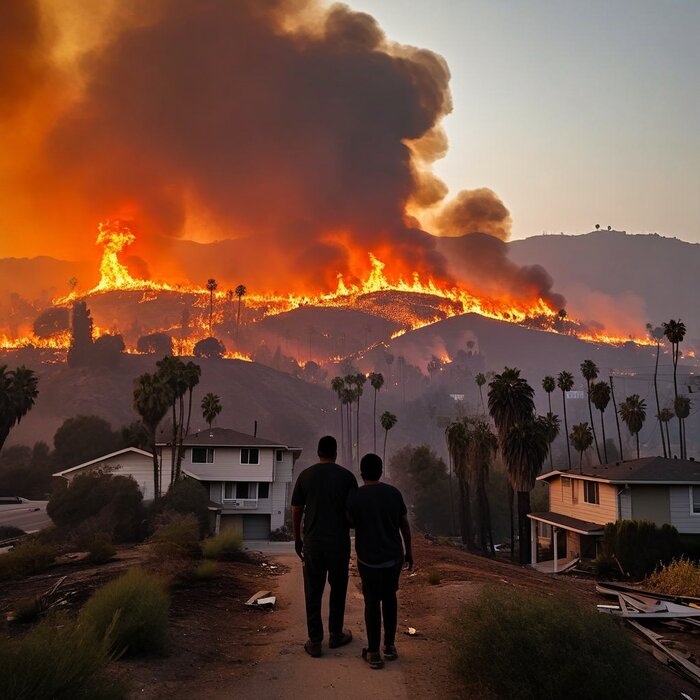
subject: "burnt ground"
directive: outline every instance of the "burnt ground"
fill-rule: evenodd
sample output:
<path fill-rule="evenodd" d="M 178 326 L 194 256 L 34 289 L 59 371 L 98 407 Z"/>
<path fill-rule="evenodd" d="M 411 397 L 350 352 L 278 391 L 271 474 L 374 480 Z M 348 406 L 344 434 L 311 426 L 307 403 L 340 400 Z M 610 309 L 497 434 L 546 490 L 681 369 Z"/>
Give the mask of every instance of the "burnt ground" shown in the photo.
<path fill-rule="evenodd" d="M 309 688 L 298 682 L 311 660 L 301 652 L 303 610 L 298 565 L 293 556 L 265 557 L 253 554 L 238 562 L 220 563 L 216 578 L 202 582 L 186 574 L 194 565 L 164 565 L 149 560 L 143 547 L 121 550 L 116 561 L 98 567 L 75 563 L 58 565 L 47 574 L 0 584 L 0 611 L 4 614 L 16 600 L 45 593 L 61 576 L 67 576 L 56 597 L 66 599 L 65 607 L 74 613 L 96 588 L 136 563 L 173 577 L 168 651 L 162 656 L 120 659 L 112 664 L 113 672 L 126 680 L 132 698 L 162 699 L 235 697 L 237 688 L 256 687 L 258 697 L 309 697 Z M 473 698 L 460 685 L 450 668 L 449 624 L 458 606 L 474 598 L 485 585 L 504 585 L 542 595 L 559 596 L 566 593 L 591 606 L 605 601 L 595 593 L 592 579 L 570 575 L 551 577 L 504 562 L 482 558 L 448 546 L 435 544 L 417 536 L 414 547 L 417 566 L 412 574 L 404 573 L 401 581 L 398 644 L 401 658 L 381 673 L 369 672 L 359 659 L 362 630 L 359 580 L 353 567 L 349 594 L 350 621 L 358 641 L 340 653 L 322 659 L 326 666 L 311 666 L 321 676 L 333 676 L 323 688 L 333 688 L 332 695 L 320 690 L 315 697 L 354 697 L 358 678 L 370 678 L 378 693 L 386 681 L 403 687 L 400 698 Z M 691 698 L 700 697 L 698 688 L 671 672 L 654 659 L 643 640 L 630 631 L 630 635 L 639 648 L 640 659 L 650 671 L 655 689 L 649 697 L 680 698 L 683 691 Z M 259 589 L 272 590 L 278 598 L 278 608 L 270 612 L 245 607 L 244 602 Z M 286 672 L 293 687 L 277 694 L 275 685 Z M 662 631 L 688 643 L 689 634 L 664 627 Z M 436 585 L 429 584 L 428 572 L 435 569 L 441 581 Z M 414 637 L 402 634 L 410 625 L 419 631 Z M 19 634 L 26 626 L 10 626 L 11 634 Z M 698 634 L 687 646 L 695 653 Z M 338 689 L 349 686 L 349 696 Z"/>

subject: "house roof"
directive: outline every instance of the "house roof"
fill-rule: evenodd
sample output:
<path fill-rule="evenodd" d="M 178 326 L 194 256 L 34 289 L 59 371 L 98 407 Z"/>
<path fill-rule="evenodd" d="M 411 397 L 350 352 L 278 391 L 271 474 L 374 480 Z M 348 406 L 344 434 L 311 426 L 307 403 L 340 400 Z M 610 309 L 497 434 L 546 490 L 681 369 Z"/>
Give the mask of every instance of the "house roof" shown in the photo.
<path fill-rule="evenodd" d="M 558 513 L 548 512 L 528 513 L 530 519 L 537 520 L 558 527 L 585 535 L 602 534 L 604 529 L 600 524 L 582 520 Z"/>
<path fill-rule="evenodd" d="M 183 446 L 188 447 L 200 446 L 213 447 L 272 447 L 288 449 L 293 451 L 298 450 L 300 453 L 300 448 L 294 448 L 275 441 L 239 432 L 231 429 L 221 428 L 204 429 L 197 432 L 186 436 L 183 441 Z M 170 444 L 165 442 L 159 442 L 157 446 L 165 446 Z"/>
<path fill-rule="evenodd" d="M 54 473 L 53 476 L 58 477 L 64 476 L 66 474 L 91 466 L 99 464 L 109 459 L 125 453 L 132 452 L 152 459 L 153 457 L 152 453 L 133 447 L 128 447 L 109 454 L 105 455 L 99 457 L 76 466 Z"/>
<path fill-rule="evenodd" d="M 572 470 L 555 470 L 539 476 L 537 480 L 548 481 L 558 476 L 566 476 L 571 478 L 621 484 L 633 483 L 640 484 L 700 484 L 700 462 L 690 459 L 673 459 L 657 456 L 600 465 L 584 467 L 582 471 Z"/>

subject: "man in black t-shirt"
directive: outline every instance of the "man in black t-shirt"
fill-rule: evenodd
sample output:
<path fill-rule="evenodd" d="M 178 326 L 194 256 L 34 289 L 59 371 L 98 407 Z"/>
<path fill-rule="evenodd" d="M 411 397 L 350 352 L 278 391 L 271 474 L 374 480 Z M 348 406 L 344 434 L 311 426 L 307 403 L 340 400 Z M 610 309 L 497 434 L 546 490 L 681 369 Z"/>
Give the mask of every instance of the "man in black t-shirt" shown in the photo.
<path fill-rule="evenodd" d="M 350 496 L 348 503 L 348 514 L 355 528 L 356 552 L 365 606 L 365 619 L 368 645 L 361 654 L 373 669 L 383 668 L 384 662 L 379 651 L 381 634 L 382 616 L 384 625 L 384 659 L 391 660 L 398 658 L 395 643 L 398 616 L 396 595 L 401 570 L 405 560 L 410 570 L 413 565 L 410 529 L 407 518 L 407 511 L 401 493 L 395 487 L 380 482 L 382 471 L 382 459 L 375 454 L 369 453 L 361 459 L 361 474 L 364 485 Z"/>
<path fill-rule="evenodd" d="M 348 644 L 352 639 L 352 634 L 343 628 L 351 544 L 346 509 L 348 498 L 358 487 L 356 478 L 351 472 L 335 463 L 337 455 L 337 441 L 331 436 L 325 436 L 319 441 L 318 450 L 319 462 L 305 469 L 297 479 L 292 497 L 292 518 L 296 552 L 303 562 L 308 638 L 303 648 L 312 656 L 317 657 L 322 654 L 323 625 L 321 615 L 321 604 L 327 577 L 330 587 L 329 612 L 329 647 L 335 648 Z M 301 531 L 303 517 L 303 538 Z"/>

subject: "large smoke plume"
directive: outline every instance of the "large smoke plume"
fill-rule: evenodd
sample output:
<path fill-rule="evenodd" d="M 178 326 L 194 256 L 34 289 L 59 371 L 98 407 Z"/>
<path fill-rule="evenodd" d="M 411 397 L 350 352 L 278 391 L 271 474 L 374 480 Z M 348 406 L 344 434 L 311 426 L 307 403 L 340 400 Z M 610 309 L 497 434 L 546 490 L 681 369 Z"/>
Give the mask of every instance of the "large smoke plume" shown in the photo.
<path fill-rule="evenodd" d="M 7 237 L 21 237 L 27 250 L 77 257 L 93 244 L 97 222 L 110 217 L 132 217 L 140 227 L 134 254 L 147 259 L 154 275 L 177 272 L 192 279 L 207 278 L 207 270 L 189 270 L 186 261 L 176 259 L 174 238 L 238 239 L 236 259 L 230 261 L 230 276 L 261 288 L 317 289 L 334 287 L 338 272 L 351 279 L 366 274 L 369 250 L 386 262 L 388 276 L 420 274 L 448 283 L 460 280 L 460 265 L 452 265 L 423 227 L 444 235 L 483 232 L 468 245 L 469 256 L 487 255 L 493 263 L 491 239 L 507 239 L 510 227 L 509 211 L 489 189 L 461 193 L 447 202 L 447 188 L 431 172 L 432 163 L 448 148 L 439 122 L 451 109 L 448 65 L 431 51 L 391 43 L 373 18 L 342 5 L 323 6 L 309 0 L 152 0 L 146 6 L 134 0 L 110 3 L 5 0 L 0 5 L 0 119 L 3 158 L 10 165 L 0 177 L 0 223 Z M 549 283 L 503 258 L 497 277 L 514 297 L 549 296 Z"/>

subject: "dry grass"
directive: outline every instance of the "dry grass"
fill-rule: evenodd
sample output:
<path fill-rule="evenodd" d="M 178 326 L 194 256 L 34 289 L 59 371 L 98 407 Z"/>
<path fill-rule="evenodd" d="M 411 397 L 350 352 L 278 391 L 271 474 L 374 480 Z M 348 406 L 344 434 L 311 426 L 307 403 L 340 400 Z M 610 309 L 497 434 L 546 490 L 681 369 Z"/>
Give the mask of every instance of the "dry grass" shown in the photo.
<path fill-rule="evenodd" d="M 678 559 L 665 566 L 661 567 L 649 577 L 645 583 L 645 587 L 657 592 L 670 595 L 677 595 L 696 596 L 700 595 L 700 566 L 687 559 Z"/>

